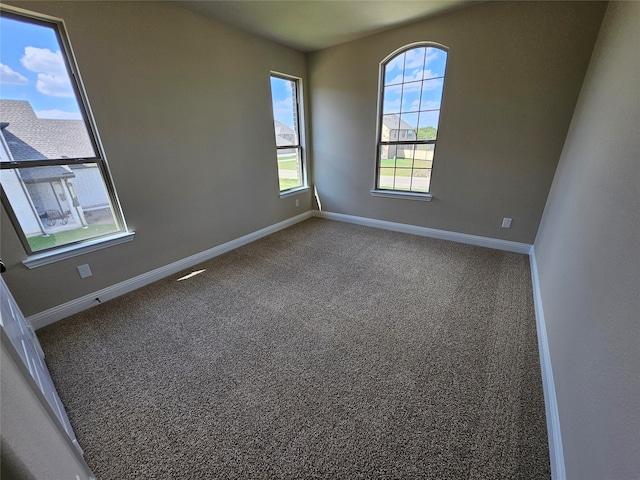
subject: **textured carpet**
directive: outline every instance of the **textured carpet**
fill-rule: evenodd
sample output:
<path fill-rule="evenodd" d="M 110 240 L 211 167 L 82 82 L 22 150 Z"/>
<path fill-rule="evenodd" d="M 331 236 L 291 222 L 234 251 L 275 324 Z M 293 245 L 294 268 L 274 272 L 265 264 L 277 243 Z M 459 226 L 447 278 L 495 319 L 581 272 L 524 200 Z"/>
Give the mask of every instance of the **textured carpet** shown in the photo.
<path fill-rule="evenodd" d="M 548 448 L 528 256 L 313 218 L 176 275 L 103 304 L 38 331 L 51 372 L 87 460 L 98 479 L 160 478 L 165 479 L 310 479 L 550 479 Z M 206 272 L 178 282 L 182 275 L 203 268 Z"/>

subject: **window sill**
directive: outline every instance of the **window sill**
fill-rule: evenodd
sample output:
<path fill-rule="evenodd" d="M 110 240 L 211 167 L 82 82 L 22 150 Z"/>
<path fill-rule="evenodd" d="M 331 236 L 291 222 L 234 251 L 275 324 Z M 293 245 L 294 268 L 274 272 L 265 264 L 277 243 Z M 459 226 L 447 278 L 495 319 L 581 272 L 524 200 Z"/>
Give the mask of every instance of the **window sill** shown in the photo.
<path fill-rule="evenodd" d="M 410 200 L 430 202 L 433 197 L 431 194 L 425 193 L 406 192 L 386 190 L 379 190 L 375 189 L 370 191 L 372 196 L 381 197 L 393 198 L 397 199 Z"/>
<path fill-rule="evenodd" d="M 134 239 L 135 232 L 123 232 L 104 238 L 98 239 L 80 244 L 60 247 L 54 251 L 49 251 L 30 255 L 22 262 L 27 268 L 31 269 L 46 265 L 102 249 L 131 241 Z"/>
<path fill-rule="evenodd" d="M 301 187 L 297 187 L 280 193 L 280 198 L 284 198 L 295 195 L 303 193 L 309 191 L 310 188 L 307 186 L 303 186 Z"/>

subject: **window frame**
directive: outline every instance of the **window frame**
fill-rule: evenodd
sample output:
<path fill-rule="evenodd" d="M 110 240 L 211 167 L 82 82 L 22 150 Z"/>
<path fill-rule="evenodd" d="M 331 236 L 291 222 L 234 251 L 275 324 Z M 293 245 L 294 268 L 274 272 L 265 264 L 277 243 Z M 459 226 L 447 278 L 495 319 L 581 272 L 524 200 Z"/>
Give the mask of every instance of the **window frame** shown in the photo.
<path fill-rule="evenodd" d="M 371 196 L 426 201 L 431 201 L 432 197 L 430 180 L 428 192 L 423 192 L 380 188 L 381 151 L 383 146 L 412 145 L 434 145 L 434 154 L 432 162 L 431 173 L 433 173 L 433 165 L 435 161 L 435 148 L 438 138 L 431 140 L 419 140 L 417 133 L 414 140 L 410 140 L 411 135 L 406 135 L 403 140 L 387 141 L 382 140 L 384 114 L 384 95 L 386 66 L 395 58 L 406 52 L 420 47 L 437 49 L 443 51 L 447 56 L 442 76 L 443 84 L 439 112 L 442 112 L 447 71 L 449 60 L 449 48 L 445 45 L 430 41 L 423 41 L 407 44 L 397 49 L 385 57 L 379 64 L 379 81 L 377 105 L 376 150 L 376 159 L 374 177 L 374 187 L 371 191 Z M 439 132 L 440 118 L 438 118 L 437 132 Z M 398 85 L 405 85 L 404 81 Z"/>
<path fill-rule="evenodd" d="M 87 164 L 95 165 L 100 171 L 116 226 L 117 231 L 42 249 L 33 251 L 3 187 L 0 200 L 28 257 L 23 262 L 29 269 L 132 240 L 135 233 L 128 229 L 122 210 L 101 141 L 66 28 L 64 19 L 2 4 L 0 8 L 0 13 L 2 17 L 52 29 L 59 44 L 63 60 L 69 74 L 69 78 L 94 154 L 91 158 L 57 158 L 38 160 L 16 160 L 11 157 L 9 161 L 0 162 L 0 170 L 15 170 L 45 166 L 65 166 Z M 2 136 L 3 147 L 11 154 L 8 146 Z"/>
<path fill-rule="evenodd" d="M 276 149 L 276 164 L 278 175 L 278 190 L 281 198 L 297 193 L 308 190 L 308 185 L 306 167 L 304 143 L 304 122 L 301 105 L 302 97 L 302 78 L 274 71 L 271 71 L 269 76 L 270 86 L 272 113 L 274 124 L 274 141 Z M 274 78 L 292 82 L 295 87 L 295 111 L 298 143 L 294 145 L 288 145 L 278 146 L 275 137 L 275 117 L 273 114 L 273 92 L 271 89 L 271 79 Z M 286 189 L 280 191 L 279 184 L 280 177 L 278 163 L 278 150 L 290 150 L 295 148 L 298 152 L 301 183 L 300 185 Z"/>

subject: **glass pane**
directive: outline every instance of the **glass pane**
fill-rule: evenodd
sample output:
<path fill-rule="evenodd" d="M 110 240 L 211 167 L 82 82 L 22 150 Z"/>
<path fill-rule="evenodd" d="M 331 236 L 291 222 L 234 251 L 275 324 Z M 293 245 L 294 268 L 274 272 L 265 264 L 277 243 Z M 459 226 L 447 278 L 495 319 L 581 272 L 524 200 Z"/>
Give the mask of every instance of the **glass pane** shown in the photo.
<path fill-rule="evenodd" d="M 380 147 L 380 160 L 378 174 L 378 188 L 387 189 L 393 189 L 394 182 L 397 146 L 395 145 L 384 145 Z"/>
<path fill-rule="evenodd" d="M 395 146 L 395 166 L 398 168 L 413 168 L 413 162 L 414 150 L 415 146 L 410 144 L 399 144 Z"/>
<path fill-rule="evenodd" d="M 303 185 L 301 164 L 300 157 L 300 148 L 293 148 L 291 149 L 278 149 L 277 156 L 279 183 L 280 191 L 288 190 L 289 189 L 299 187 Z"/>
<path fill-rule="evenodd" d="M 395 145 L 382 145 L 380 148 L 380 167 L 386 167 L 395 168 L 395 161 L 397 146 Z"/>
<path fill-rule="evenodd" d="M 32 251 L 37 251 L 93 238 L 120 231 L 100 169 L 95 163 L 45 166 L 0 170 L 0 181 Z"/>
<path fill-rule="evenodd" d="M 416 112 L 420 110 L 421 86 L 421 82 L 412 82 L 403 85 L 402 104 L 402 112 Z"/>
<path fill-rule="evenodd" d="M 272 104 L 273 110 L 276 145 L 281 146 L 299 145 L 299 134 L 297 104 L 297 86 L 295 81 L 272 76 L 271 79 Z"/>
<path fill-rule="evenodd" d="M 443 50 L 437 49 L 439 48 L 427 47 L 426 53 L 424 79 L 440 77 L 444 76 L 447 57 L 447 53 Z"/>
<path fill-rule="evenodd" d="M 65 55 L 58 40 L 54 27 L 31 23 L 2 16 L 0 20 L 0 56 L 2 60 L 2 88 L 0 92 L 0 122 L 7 125 L 2 130 L 13 160 L 33 160 L 75 158 L 96 158 L 96 153 L 77 98 L 65 60 Z"/>
<path fill-rule="evenodd" d="M 400 109 L 402 90 L 402 85 L 392 85 L 384 88 L 383 114 L 399 113 Z"/>
<path fill-rule="evenodd" d="M 380 168 L 379 172 L 378 187 L 384 189 L 393 189 L 394 181 L 394 168 Z"/>
<path fill-rule="evenodd" d="M 411 186 L 411 191 L 420 192 L 425 192 L 425 193 L 429 191 L 431 169 L 414 169 L 412 173 Z"/>
<path fill-rule="evenodd" d="M 392 114 L 390 115 L 383 115 L 383 120 L 381 132 L 381 141 L 397 141 L 399 132 L 400 124 L 400 116 Z"/>
<path fill-rule="evenodd" d="M 413 131 L 414 135 L 418 128 L 419 113 L 403 113 L 400 118 L 400 122 L 399 129 L 400 135 L 398 139 L 401 141 L 407 138 L 407 133 Z"/>
<path fill-rule="evenodd" d="M 399 190 L 409 190 L 411 185 L 411 176 L 412 168 L 396 168 L 395 175 L 395 180 L 394 189 Z"/>
<path fill-rule="evenodd" d="M 405 53 L 402 53 L 394 58 L 386 64 L 385 69 L 385 85 L 399 84 L 403 82 L 404 76 L 403 77 L 405 58 Z"/>
<path fill-rule="evenodd" d="M 422 47 L 410 50 L 406 52 L 404 75 L 404 82 L 420 81 L 423 77 L 424 65 L 426 48 Z"/>
<path fill-rule="evenodd" d="M 435 140 L 437 137 L 437 130 L 439 118 L 440 110 L 420 112 L 420 117 L 418 127 L 418 140 Z"/>
<path fill-rule="evenodd" d="M 431 168 L 433 161 L 435 145 L 431 144 L 425 145 L 416 145 L 414 156 L 414 161 L 413 168 Z"/>
<path fill-rule="evenodd" d="M 420 110 L 433 110 L 440 109 L 443 87 L 443 78 L 438 79 L 422 81 L 422 93 Z"/>

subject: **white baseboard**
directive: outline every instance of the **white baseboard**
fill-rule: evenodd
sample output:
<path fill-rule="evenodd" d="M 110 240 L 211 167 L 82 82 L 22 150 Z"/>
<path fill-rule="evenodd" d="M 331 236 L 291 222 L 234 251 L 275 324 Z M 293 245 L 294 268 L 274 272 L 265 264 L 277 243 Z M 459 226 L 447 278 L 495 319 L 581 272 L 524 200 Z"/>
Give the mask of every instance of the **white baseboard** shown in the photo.
<path fill-rule="evenodd" d="M 561 434 L 558 407 L 547 336 L 546 326 L 541 296 L 535 249 L 532 245 L 530 253 L 530 261 L 533 289 L 539 353 L 540 359 L 547 425 L 552 479 L 555 480 L 566 480 L 566 475 Z"/>
<path fill-rule="evenodd" d="M 307 219 L 313 215 L 310 210 L 304 213 L 248 234 L 207 250 L 108 287 L 30 316 L 26 319 L 34 330 L 48 325 L 98 304 L 97 297 L 102 302 L 109 300 L 149 284 L 242 246 Z"/>
<path fill-rule="evenodd" d="M 467 234 L 424 227 L 375 219 L 322 211 L 313 211 L 314 216 L 322 218 L 395 231 L 429 237 L 501 250 L 524 254 L 528 254 L 533 246 L 529 244 Z"/>

